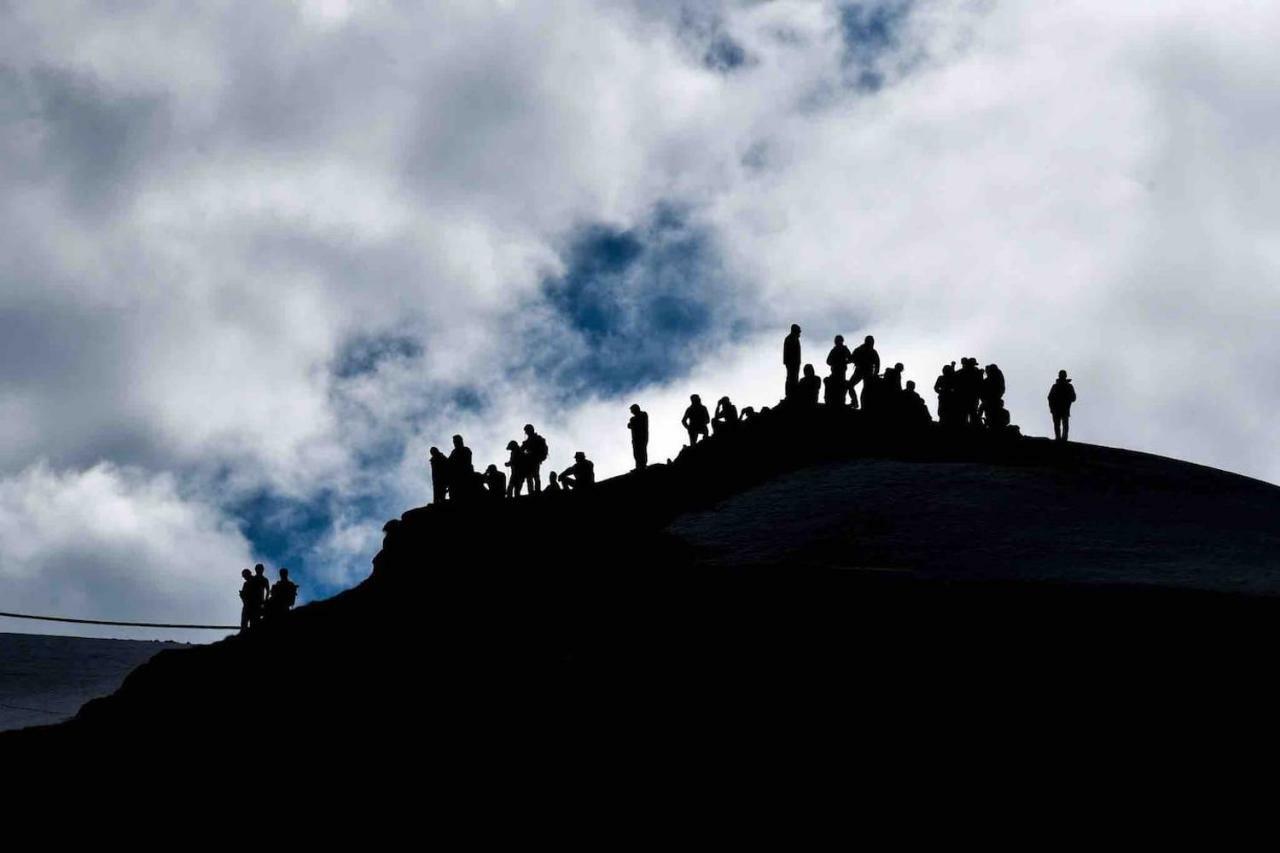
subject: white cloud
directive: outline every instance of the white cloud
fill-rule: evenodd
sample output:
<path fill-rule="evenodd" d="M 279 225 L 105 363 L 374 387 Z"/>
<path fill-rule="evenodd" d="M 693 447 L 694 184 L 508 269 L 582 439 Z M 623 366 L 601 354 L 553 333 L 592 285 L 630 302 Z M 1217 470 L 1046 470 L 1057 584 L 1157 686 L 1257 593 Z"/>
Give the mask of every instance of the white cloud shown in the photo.
<path fill-rule="evenodd" d="M 216 508 L 203 501 L 181 495 L 173 477 L 123 469 L 105 463 L 82 471 L 57 471 L 42 463 L 0 480 L 0 600 L 5 611 L 103 620 L 236 625 L 239 620 L 239 570 L 253 565 L 248 544 L 237 527 Z M 98 627 L 0 619 L 6 631 L 124 637 L 210 640 L 219 633 Z"/>

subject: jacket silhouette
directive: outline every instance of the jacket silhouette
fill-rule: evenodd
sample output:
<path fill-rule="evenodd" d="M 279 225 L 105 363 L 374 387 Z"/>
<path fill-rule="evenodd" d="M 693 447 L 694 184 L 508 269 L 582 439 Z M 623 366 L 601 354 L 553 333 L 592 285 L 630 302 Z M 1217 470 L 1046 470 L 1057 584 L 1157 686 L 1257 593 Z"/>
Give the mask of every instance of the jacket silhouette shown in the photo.
<path fill-rule="evenodd" d="M 628 428 L 630 432 L 633 455 L 636 470 L 641 470 L 647 466 L 647 448 L 649 437 L 649 421 L 648 414 L 642 410 L 637 404 L 633 404 L 630 408 L 632 415 L 628 422 Z"/>
<path fill-rule="evenodd" d="M 708 436 L 708 428 L 710 421 L 710 415 L 707 409 L 701 402 L 699 395 L 695 394 L 691 396 L 691 404 L 683 415 L 681 423 L 688 433 L 691 447 L 696 444 L 699 436 L 704 437 Z"/>
<path fill-rule="evenodd" d="M 1068 441 L 1070 412 L 1072 404 L 1076 401 L 1076 392 L 1065 370 L 1060 370 L 1057 379 L 1048 394 L 1048 401 L 1054 426 L 1055 440 Z"/>
<path fill-rule="evenodd" d="M 570 490 L 581 490 L 589 488 L 594 485 L 595 479 L 593 463 L 585 457 L 584 453 L 580 451 L 575 453 L 575 463 L 563 471 L 558 478 L 562 488 Z"/>
<path fill-rule="evenodd" d="M 793 324 L 789 333 L 784 340 L 783 351 L 783 361 L 786 371 L 785 397 L 789 398 L 793 396 L 797 387 L 802 358 L 800 341 L 801 331 L 800 326 Z"/>

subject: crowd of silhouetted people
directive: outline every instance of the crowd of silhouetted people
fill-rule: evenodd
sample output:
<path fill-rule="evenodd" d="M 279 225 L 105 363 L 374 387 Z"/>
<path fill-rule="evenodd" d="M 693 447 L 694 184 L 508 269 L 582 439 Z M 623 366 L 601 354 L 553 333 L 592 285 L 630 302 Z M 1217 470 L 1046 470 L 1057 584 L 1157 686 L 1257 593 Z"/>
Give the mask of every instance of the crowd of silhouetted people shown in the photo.
<path fill-rule="evenodd" d="M 902 362 L 883 368 L 871 334 L 852 350 L 838 334 L 826 358 L 827 376 L 819 377 L 812 363 L 803 363 L 800 325 L 793 325 L 783 342 L 784 396 L 778 408 L 836 407 L 860 411 L 877 422 L 910 427 L 932 423 L 932 416 L 914 381 L 905 380 Z M 549 471 L 544 489 L 540 471 L 550 455 L 547 441 L 529 424 L 524 425 L 524 439 L 507 443 L 506 473 L 493 463 L 479 473 L 461 434 L 453 436 L 453 448 L 447 456 L 436 447 L 429 448 L 434 501 L 475 502 L 511 499 L 527 494 L 590 490 L 595 482 L 594 465 L 581 450 L 574 454 L 574 463 L 562 471 Z M 978 358 L 967 357 L 943 366 L 933 386 L 938 423 L 944 427 L 988 430 L 996 433 L 1019 434 L 1004 403 L 1006 377 L 995 363 L 980 368 Z M 727 395 L 718 399 L 712 412 L 695 393 L 680 420 L 691 448 L 714 436 L 730 433 L 743 423 L 770 412 L 770 407 L 739 409 Z M 1063 370 L 1048 395 L 1056 439 L 1065 441 L 1075 390 Z M 636 471 L 648 466 L 649 415 L 633 403 L 628 427 Z"/>
<path fill-rule="evenodd" d="M 274 622 L 294 607 L 299 586 L 289 579 L 288 568 L 279 568 L 279 579 L 273 584 L 267 578 L 264 565 L 260 563 L 255 565 L 253 572 L 246 568 L 241 573 L 243 583 L 239 594 L 242 604 L 240 628 L 244 630 L 265 622 Z"/>

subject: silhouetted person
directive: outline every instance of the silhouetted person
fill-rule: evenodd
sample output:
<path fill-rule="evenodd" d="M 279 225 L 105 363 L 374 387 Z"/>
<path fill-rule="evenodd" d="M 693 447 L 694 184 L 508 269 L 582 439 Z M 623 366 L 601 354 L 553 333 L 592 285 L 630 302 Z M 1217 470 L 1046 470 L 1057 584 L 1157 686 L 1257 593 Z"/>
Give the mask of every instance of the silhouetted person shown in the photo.
<path fill-rule="evenodd" d="M 799 376 L 802 358 L 800 341 L 801 329 L 799 325 L 793 324 L 789 333 L 784 340 L 783 355 L 783 362 L 786 369 L 785 398 L 793 397 L 798 386 Z"/>
<path fill-rule="evenodd" d="M 575 453 L 575 463 L 561 473 L 559 478 L 561 486 L 567 490 L 580 490 L 588 489 L 595 484 L 594 464 L 588 460 L 583 452 L 579 451 Z"/>
<path fill-rule="evenodd" d="M 1005 378 L 999 367 L 994 363 L 986 366 L 982 393 L 983 399 L 1002 400 L 1006 391 Z"/>
<path fill-rule="evenodd" d="M 855 405 L 858 401 L 855 388 L 860 381 L 864 381 L 869 376 L 873 377 L 878 376 L 880 369 L 880 358 L 874 347 L 874 337 L 869 335 L 864 338 L 864 343 L 853 350 L 851 354 L 851 360 L 854 365 L 854 373 L 848 384 L 849 392 Z"/>
<path fill-rule="evenodd" d="M 816 374 L 812 364 L 805 364 L 804 369 L 804 374 L 799 383 L 796 397 L 802 405 L 808 407 L 817 405 L 821 388 L 821 381 Z"/>
<path fill-rule="evenodd" d="M 288 569 L 282 567 L 279 571 L 279 579 L 271 587 L 266 607 L 266 612 L 270 620 L 274 621 L 292 608 L 296 601 L 298 586 L 289 579 Z"/>
<path fill-rule="evenodd" d="M 843 405 L 847 381 L 839 376 L 828 376 L 822 379 L 822 400 L 825 405 L 835 407 Z"/>
<path fill-rule="evenodd" d="M 527 424 L 522 428 L 527 438 L 521 443 L 521 448 L 524 453 L 527 466 L 526 475 L 529 485 L 530 493 L 541 492 L 541 483 L 540 472 L 541 466 L 549 456 L 549 448 L 545 438 L 538 434 L 531 424 Z"/>
<path fill-rule="evenodd" d="M 740 417 L 740 422 L 745 423 L 753 419 L 756 415 L 755 409 L 750 406 L 746 406 L 741 410 Z"/>
<path fill-rule="evenodd" d="M 269 579 L 265 575 L 265 566 L 259 563 L 254 566 L 254 574 L 250 581 L 250 604 L 251 608 L 250 627 L 262 619 L 270 587 Z"/>
<path fill-rule="evenodd" d="M 448 458 L 448 473 L 449 495 L 451 500 L 466 500 L 476 496 L 475 483 L 476 473 L 474 469 L 471 450 L 465 446 L 462 435 L 453 435 L 453 448 Z"/>
<path fill-rule="evenodd" d="M 886 391 L 896 395 L 901 393 L 902 389 L 902 374 L 905 366 L 901 363 L 896 363 L 893 367 L 885 370 L 883 376 L 886 383 Z"/>
<path fill-rule="evenodd" d="M 955 373 L 955 391 L 957 404 L 959 408 L 961 421 L 967 425 L 979 425 L 979 403 L 983 378 L 982 371 L 978 366 L 976 358 L 961 358 L 961 368 Z"/>
<path fill-rule="evenodd" d="M 920 423 L 931 422 L 932 418 L 925 402 L 916 390 L 916 382 L 907 380 L 903 395 L 903 416 L 906 421 L 912 423 Z"/>
<path fill-rule="evenodd" d="M 242 604 L 240 627 L 242 631 L 256 624 L 258 619 L 258 612 L 255 602 L 255 585 L 252 572 L 247 568 L 242 570 L 243 583 L 239 594 Z"/>
<path fill-rule="evenodd" d="M 509 453 L 508 461 L 504 463 L 504 467 L 511 468 L 506 492 L 508 498 L 513 498 L 519 495 L 528 477 L 528 463 L 525 455 L 517 441 L 511 440 L 506 447 Z M 532 488 L 530 484 L 530 492 L 532 495 Z"/>
<path fill-rule="evenodd" d="M 997 365 L 991 364 L 986 367 L 980 388 L 981 414 L 984 424 L 990 428 L 998 430 L 1009 425 L 1009 415 L 1003 404 L 1003 398 L 1005 391 L 1005 384 L 1004 377 Z"/>
<path fill-rule="evenodd" d="M 434 445 L 429 452 L 429 456 L 433 493 L 433 503 L 445 502 L 447 496 L 448 484 L 449 463 L 448 458 Z"/>
<path fill-rule="evenodd" d="M 1077 400 L 1072 381 L 1068 378 L 1066 370 L 1060 370 L 1057 379 L 1048 394 L 1048 401 L 1054 425 L 1055 440 L 1067 441 L 1069 434 L 1069 422 L 1071 406 Z"/>
<path fill-rule="evenodd" d="M 738 410 L 731 401 L 729 397 L 725 396 L 718 401 L 716 410 L 712 420 L 713 430 L 717 433 L 731 431 L 737 424 L 739 420 Z"/>
<path fill-rule="evenodd" d="M 939 423 L 950 426 L 956 423 L 958 410 L 956 399 L 955 372 L 955 362 L 943 367 L 941 373 L 935 382 L 934 390 L 938 397 L 937 408 Z"/>
<path fill-rule="evenodd" d="M 548 477 L 548 483 L 545 490 L 546 493 L 558 493 L 562 490 L 557 478 L 556 472 L 550 470 Z"/>
<path fill-rule="evenodd" d="M 832 396 L 839 395 L 834 401 L 834 405 L 843 405 L 845 391 L 847 387 L 847 366 L 852 360 L 852 353 L 846 345 L 842 336 L 838 335 L 834 337 L 833 346 L 828 355 L 826 362 L 830 370 L 828 387 L 824 402 L 832 403 Z"/>
<path fill-rule="evenodd" d="M 707 409 L 701 402 L 699 395 L 695 394 L 691 396 L 691 404 L 683 415 L 681 423 L 688 433 L 691 447 L 696 444 L 699 436 L 705 438 L 708 434 L 708 428 L 710 421 L 710 415 Z"/>
<path fill-rule="evenodd" d="M 507 480 L 506 476 L 503 472 L 499 470 L 495 464 L 490 464 L 486 469 L 483 476 L 484 482 L 484 486 L 490 499 L 502 499 L 506 496 Z"/>
<path fill-rule="evenodd" d="M 630 409 L 632 416 L 628 422 L 628 427 L 631 437 L 631 443 L 635 465 L 635 470 L 643 470 L 647 465 L 647 448 L 649 437 L 649 415 L 641 409 L 638 404 L 631 404 Z"/>

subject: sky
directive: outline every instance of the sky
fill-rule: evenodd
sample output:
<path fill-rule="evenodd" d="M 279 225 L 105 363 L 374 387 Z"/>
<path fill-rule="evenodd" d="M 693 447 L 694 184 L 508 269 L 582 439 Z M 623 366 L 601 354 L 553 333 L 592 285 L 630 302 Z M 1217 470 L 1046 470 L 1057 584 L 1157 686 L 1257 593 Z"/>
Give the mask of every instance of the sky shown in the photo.
<path fill-rule="evenodd" d="M 1069 369 L 1077 389 L 1073 439 L 1140 449 L 1280 482 L 1273 423 L 1280 411 L 1280 85 L 1280 3 L 967 0 L 590 0 L 382 2 L 84 2 L 0 0 L 0 610 L 107 619 L 235 624 L 240 570 L 257 562 L 289 566 L 309 601 L 364 579 L 386 520 L 431 499 L 426 451 L 462 432 L 480 462 L 502 462 L 505 444 L 530 421 L 548 438 L 555 469 L 583 449 L 604 477 L 628 470 L 627 405 L 638 401 L 652 416 L 651 460 L 675 456 L 683 438 L 678 421 L 690 392 L 759 407 L 781 396 L 781 341 L 792 321 L 803 325 L 806 360 L 821 366 L 833 335 L 875 335 L 880 355 L 928 390 L 941 365 L 968 355 L 1005 370 L 1011 417 L 1030 436 L 1052 431 L 1044 397 L 1058 369 Z M 193 633 L 74 629 L 73 633 L 192 639 Z M 0 619 L 0 631 L 57 632 L 45 625 Z"/>

